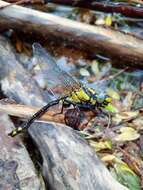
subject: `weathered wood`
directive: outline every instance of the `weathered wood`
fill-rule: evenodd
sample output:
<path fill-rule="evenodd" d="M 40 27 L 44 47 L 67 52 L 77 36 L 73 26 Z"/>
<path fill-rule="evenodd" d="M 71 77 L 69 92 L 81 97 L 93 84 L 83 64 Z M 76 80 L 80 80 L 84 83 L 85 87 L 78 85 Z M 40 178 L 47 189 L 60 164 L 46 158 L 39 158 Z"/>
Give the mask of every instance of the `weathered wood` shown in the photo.
<path fill-rule="evenodd" d="M 35 169 L 26 149 L 20 139 L 21 138 L 12 138 L 7 135 L 14 127 L 8 116 L 0 112 L 0 189 L 3 190 L 8 190 L 12 189 L 15 190 L 25 190 L 29 189 L 38 190 L 40 189 L 40 182 L 36 173 Z"/>
<path fill-rule="evenodd" d="M 139 68 L 143 68 L 143 40 L 140 39 L 128 34 L 114 30 L 101 27 L 97 26 L 93 26 L 81 23 L 64 18 L 49 14 L 14 5 L 4 8 L 4 9 L 0 10 L 0 23 L 1 29 L 6 29 L 11 28 L 28 34 L 32 34 L 32 37 L 36 36 L 40 37 L 49 43 L 49 39 L 56 41 L 60 40 L 67 44 L 72 46 L 76 48 L 79 48 L 89 53 L 90 55 L 101 54 L 110 58 L 111 58 L 116 65 L 121 66 L 129 65 L 130 66 Z M 8 5 L 3 1 L 0 1 L 0 6 Z"/>
<path fill-rule="evenodd" d="M 45 0 L 46 3 L 56 3 L 60 5 L 66 5 L 70 6 L 77 7 L 85 8 L 97 11 L 102 11 L 110 13 L 120 13 L 126 16 L 136 18 L 143 18 L 143 7 L 139 7 L 130 5 L 129 3 L 121 2 L 115 2 L 91 0 L 72 0 Z"/>
<path fill-rule="evenodd" d="M 41 153 L 42 157 L 43 171 L 43 175 L 49 189 L 56 190 L 116 190 L 128 190 L 113 179 L 111 175 L 95 154 L 94 150 L 73 130 L 70 128 L 60 124 L 48 123 L 50 124 L 38 123 L 34 123 L 29 130 L 31 135 Z"/>
<path fill-rule="evenodd" d="M 36 113 L 40 108 L 39 108 L 32 106 L 28 106 L 20 104 L 4 102 L 5 101 L 0 101 L 0 112 L 2 112 L 12 116 L 18 117 L 22 118 L 27 119 Z M 54 108 L 47 111 L 40 119 L 41 120 L 46 121 L 50 121 L 62 123 L 66 123 L 64 121 L 64 114 L 55 114 L 60 112 L 60 109 L 58 109 L 57 106 L 55 110 Z"/>
<path fill-rule="evenodd" d="M 18 61 L 14 53 L 14 49 L 10 44 L 7 39 L 1 36 L 0 37 L 0 79 L 1 87 L 5 95 L 6 95 L 10 98 L 15 100 L 18 103 L 23 102 L 24 104 L 41 106 L 42 105 L 46 104 L 46 103 L 43 98 L 43 94 L 41 90 L 36 83 L 30 76 L 30 75 L 22 66 Z M 22 102 L 21 101 L 22 98 Z"/>

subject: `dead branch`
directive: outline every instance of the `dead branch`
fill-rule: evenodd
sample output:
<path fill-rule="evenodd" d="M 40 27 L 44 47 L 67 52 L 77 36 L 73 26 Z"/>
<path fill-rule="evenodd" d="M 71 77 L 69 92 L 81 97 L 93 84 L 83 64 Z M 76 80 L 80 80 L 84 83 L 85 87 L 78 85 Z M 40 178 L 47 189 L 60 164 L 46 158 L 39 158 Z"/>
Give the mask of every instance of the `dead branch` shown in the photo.
<path fill-rule="evenodd" d="M 49 3 L 49 2 L 53 3 L 57 3 L 57 4 L 70 6 L 77 7 L 85 8 L 97 11 L 103 11 L 108 13 L 112 13 L 117 12 L 115 13 L 120 13 L 128 17 L 141 18 L 143 18 L 143 7 L 137 7 L 130 5 L 128 4 L 130 3 L 119 3 L 103 1 L 88 0 L 70 0 L 45 0 L 45 2 Z"/>
<path fill-rule="evenodd" d="M 140 39 L 128 34 L 114 30 L 101 27 L 97 26 L 93 26 L 59 17 L 54 15 L 33 10 L 15 5 L 13 5 L 0 10 L 0 23 L 1 29 L 9 29 L 11 28 L 24 33 L 30 35 L 34 38 L 34 36 L 41 37 L 44 41 L 49 43 L 49 40 L 58 41 L 65 43 L 70 46 L 81 49 L 87 52 L 94 57 L 95 54 L 101 54 L 108 57 L 112 59 L 115 64 L 119 66 L 124 66 L 126 65 L 139 68 L 143 68 L 143 40 Z M 8 4 L 3 1 L 0 1 L 0 7 Z"/>
<path fill-rule="evenodd" d="M 20 104 L 13 103 L 9 103 L 2 101 L 0 101 L 0 112 L 2 112 L 12 116 L 14 116 L 27 119 L 30 117 L 40 109 L 41 108 L 39 108 L 32 106 L 28 106 Z M 59 111 L 56 107 L 56 111 L 55 109 L 49 110 L 40 118 L 40 120 L 49 121 L 57 122 L 61 123 L 65 123 L 64 120 L 64 114 L 62 114 L 54 115 Z"/>
<path fill-rule="evenodd" d="M 15 103 L 11 103 L 7 101 L 6 102 L 5 99 L 0 101 L 0 112 L 8 114 L 8 115 L 21 118 L 22 120 L 24 119 L 28 119 L 36 113 L 40 108 L 35 107 L 33 106 L 29 106 Z M 65 115 L 67 110 L 63 110 L 65 111 L 61 114 L 56 114 L 61 112 L 61 108 L 60 106 L 56 106 L 51 108 L 40 118 L 37 120 L 43 121 L 47 121 L 52 122 L 61 123 L 65 124 Z M 84 113 L 84 118 L 83 120 L 79 122 L 78 129 L 82 129 L 85 128 L 86 125 L 90 119 L 94 117 L 94 115 L 93 113 L 89 111 Z M 73 124 L 72 127 L 74 127 Z M 71 118 L 66 118 L 69 119 Z"/>

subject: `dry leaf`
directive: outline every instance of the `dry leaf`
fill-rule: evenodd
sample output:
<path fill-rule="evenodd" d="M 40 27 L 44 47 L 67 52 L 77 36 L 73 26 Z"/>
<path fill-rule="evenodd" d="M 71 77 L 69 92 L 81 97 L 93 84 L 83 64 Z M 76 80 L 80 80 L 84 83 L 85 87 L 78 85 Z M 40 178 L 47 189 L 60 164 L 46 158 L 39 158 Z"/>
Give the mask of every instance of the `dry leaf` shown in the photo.
<path fill-rule="evenodd" d="M 118 113 L 112 118 L 112 122 L 117 125 L 118 124 L 123 121 L 127 121 L 126 120 L 128 121 L 129 120 L 137 117 L 139 113 L 138 111 L 131 111 L 129 112 L 122 112 Z"/>
<path fill-rule="evenodd" d="M 108 154 L 104 156 L 100 159 L 104 162 L 110 162 L 114 160 L 115 158 L 116 157 L 112 154 Z"/>
<path fill-rule="evenodd" d="M 96 152 L 100 151 L 101 150 L 107 149 L 111 150 L 112 148 L 112 142 L 109 140 L 105 141 L 101 142 L 103 141 L 99 142 L 96 142 L 92 140 L 90 140 L 89 143 L 94 149 L 95 147 Z"/>
<path fill-rule="evenodd" d="M 107 26 L 111 26 L 112 24 L 112 19 L 111 15 L 109 15 L 105 17 L 105 25 Z"/>
<path fill-rule="evenodd" d="M 99 65 L 98 61 L 94 60 L 92 63 L 91 68 L 92 71 L 96 76 L 99 75 L 100 71 L 99 70 Z"/>
<path fill-rule="evenodd" d="M 140 134 L 134 129 L 130 127 L 122 127 L 120 130 L 121 134 L 117 135 L 115 138 L 116 141 L 129 141 L 138 139 L 140 136 Z"/>
<path fill-rule="evenodd" d="M 91 75 L 90 74 L 88 70 L 84 68 L 81 68 L 80 71 L 80 75 L 87 77 Z"/>
<path fill-rule="evenodd" d="M 108 88 L 107 90 L 107 94 L 114 99 L 120 100 L 120 96 L 116 91 L 111 88 Z"/>

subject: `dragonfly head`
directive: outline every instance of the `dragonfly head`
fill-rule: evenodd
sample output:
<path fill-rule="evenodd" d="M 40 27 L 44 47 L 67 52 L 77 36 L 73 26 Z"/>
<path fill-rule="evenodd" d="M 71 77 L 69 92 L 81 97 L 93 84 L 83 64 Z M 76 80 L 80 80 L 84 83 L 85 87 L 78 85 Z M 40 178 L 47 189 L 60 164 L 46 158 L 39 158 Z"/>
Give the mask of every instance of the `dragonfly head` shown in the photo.
<path fill-rule="evenodd" d="M 102 100 L 102 102 L 100 102 L 100 106 L 103 108 L 104 108 L 109 111 L 113 113 L 117 113 L 118 111 L 116 107 L 112 104 L 112 98 L 109 96 L 107 95 L 106 94 Z"/>
<path fill-rule="evenodd" d="M 110 104 L 112 102 L 112 98 L 110 96 L 103 94 L 105 95 L 99 95 L 98 100 L 99 103 L 101 107 L 105 107 L 109 105 L 107 104 Z"/>

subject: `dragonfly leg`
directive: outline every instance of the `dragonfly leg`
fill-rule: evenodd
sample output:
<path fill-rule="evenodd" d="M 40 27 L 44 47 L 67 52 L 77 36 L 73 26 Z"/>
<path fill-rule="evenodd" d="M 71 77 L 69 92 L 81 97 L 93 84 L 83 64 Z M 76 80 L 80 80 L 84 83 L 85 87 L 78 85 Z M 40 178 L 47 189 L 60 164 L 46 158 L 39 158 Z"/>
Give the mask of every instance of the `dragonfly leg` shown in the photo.
<path fill-rule="evenodd" d="M 78 110 L 79 113 L 80 111 L 77 105 L 71 101 L 66 99 L 67 98 L 63 99 L 62 103 L 62 107 L 60 112 L 54 114 L 53 116 L 55 116 L 63 113 L 63 111 L 65 107 L 69 107 L 70 105 L 74 105 L 72 106 Z"/>
<path fill-rule="evenodd" d="M 53 116 L 59 115 L 63 113 L 64 107 L 64 103 L 62 103 L 62 107 L 60 112 L 53 114 Z"/>
<path fill-rule="evenodd" d="M 68 106 L 72 105 L 78 112 L 82 112 L 80 111 L 80 106 L 77 103 L 75 103 L 69 100 L 66 100 L 66 98 L 63 103 L 64 105 L 66 104 L 66 105 L 68 105 Z M 64 103 L 65 103 L 65 104 Z"/>

